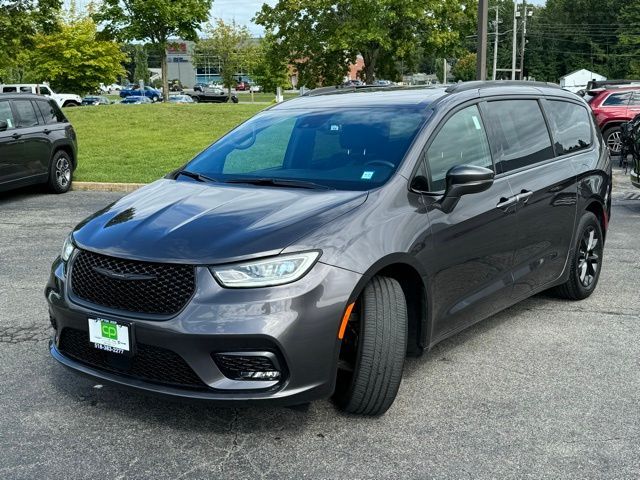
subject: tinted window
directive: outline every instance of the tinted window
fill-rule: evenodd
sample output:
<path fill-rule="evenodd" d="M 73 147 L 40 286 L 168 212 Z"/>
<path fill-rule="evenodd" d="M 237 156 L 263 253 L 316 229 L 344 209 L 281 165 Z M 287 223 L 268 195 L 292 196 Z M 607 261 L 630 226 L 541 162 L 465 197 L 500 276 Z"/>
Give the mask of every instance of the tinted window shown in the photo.
<path fill-rule="evenodd" d="M 496 163 L 497 173 L 503 173 L 546 160 L 554 156 L 549 135 L 543 115 L 536 100 L 507 100 L 488 102 L 486 106 L 486 123 L 491 126 L 491 145 Z"/>
<path fill-rule="evenodd" d="M 492 162 L 486 134 L 477 106 L 473 105 L 458 112 L 448 119 L 429 147 L 426 155 L 429 168 L 429 183 L 431 191 L 437 191 L 444 190 L 447 170 L 457 165 L 468 164 L 492 168 Z"/>
<path fill-rule="evenodd" d="M 25 100 L 14 101 L 14 103 L 19 119 L 18 128 L 25 128 L 32 127 L 38 125 L 38 118 L 35 111 L 31 101 Z"/>
<path fill-rule="evenodd" d="M 367 190 L 381 185 L 388 180 L 400 163 L 417 132 L 426 119 L 425 107 L 375 108 L 344 108 L 330 110 L 314 109 L 289 109 L 263 112 L 238 127 L 195 158 L 186 168 L 191 171 L 202 173 L 221 181 L 257 178 L 272 178 L 308 181 L 338 189 Z"/>
<path fill-rule="evenodd" d="M 36 104 L 41 112 L 46 124 L 52 124 L 60 122 L 65 122 L 66 120 L 60 109 L 56 105 L 51 102 L 43 101 L 35 101 Z"/>
<path fill-rule="evenodd" d="M 545 109 L 552 126 L 552 130 L 555 143 L 555 151 L 557 155 L 561 155 L 585 148 L 591 145 L 591 136 L 592 132 L 589 114 L 584 107 L 569 102 L 557 101 L 548 101 L 545 105 Z"/>
<path fill-rule="evenodd" d="M 626 93 L 620 93 L 612 94 L 603 102 L 602 106 L 626 106 L 630 99 L 632 94 L 630 91 Z"/>
<path fill-rule="evenodd" d="M 3 87 L 3 92 L 6 93 L 13 93 L 17 92 L 17 88 L 15 87 Z"/>
<path fill-rule="evenodd" d="M 51 92 L 47 87 L 43 86 L 38 90 L 40 90 L 40 94 L 45 95 L 51 95 Z"/>
<path fill-rule="evenodd" d="M 32 88 L 27 86 L 23 86 L 21 87 L 20 88 L 20 92 L 23 93 L 33 93 Z"/>
<path fill-rule="evenodd" d="M 630 100 L 629 105 L 632 106 L 636 106 L 640 105 L 640 93 L 638 92 L 634 92 Z"/>
<path fill-rule="evenodd" d="M 3 121 L 7 123 L 7 129 L 11 129 L 15 127 L 15 122 L 10 103 L 7 101 L 0 101 L 0 121 Z"/>

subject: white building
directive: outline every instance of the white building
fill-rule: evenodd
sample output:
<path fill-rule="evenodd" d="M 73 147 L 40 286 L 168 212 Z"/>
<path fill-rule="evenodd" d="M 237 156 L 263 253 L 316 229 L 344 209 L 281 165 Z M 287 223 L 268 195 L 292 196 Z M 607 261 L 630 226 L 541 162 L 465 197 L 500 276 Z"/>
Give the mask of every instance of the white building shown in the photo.
<path fill-rule="evenodd" d="M 607 80 L 607 78 L 597 73 L 585 69 L 581 69 L 572 72 L 560 78 L 560 85 L 563 89 L 571 91 L 575 93 L 587 87 L 588 82 L 593 80 L 600 81 Z"/>

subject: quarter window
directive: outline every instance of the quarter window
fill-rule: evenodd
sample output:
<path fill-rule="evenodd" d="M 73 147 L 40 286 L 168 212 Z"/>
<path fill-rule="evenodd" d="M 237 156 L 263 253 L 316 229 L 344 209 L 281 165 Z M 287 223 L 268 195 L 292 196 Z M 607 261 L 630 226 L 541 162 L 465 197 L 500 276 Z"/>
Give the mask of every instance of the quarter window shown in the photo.
<path fill-rule="evenodd" d="M 43 86 L 38 90 L 40 90 L 40 94 L 45 95 L 52 95 L 50 89 L 44 86 Z"/>
<path fill-rule="evenodd" d="M 473 105 L 458 112 L 448 119 L 429 147 L 426 154 L 429 170 L 429 183 L 431 191 L 437 191 L 444 190 L 448 170 L 455 166 L 466 164 L 492 168 L 492 160 L 485 130 L 477 106 Z"/>
<path fill-rule="evenodd" d="M 18 128 L 27 128 L 39 125 L 38 124 L 38 119 L 35 111 L 31 101 L 25 100 L 19 100 L 14 102 L 19 119 Z"/>
<path fill-rule="evenodd" d="M 557 155 L 562 155 L 589 147 L 592 141 L 591 138 L 592 132 L 589 114 L 585 108 L 576 104 L 562 101 L 549 101 L 545 103 L 545 109 L 551 122 L 553 134 L 555 142 L 554 148 Z"/>
<path fill-rule="evenodd" d="M 491 145 L 496 163 L 497 173 L 503 173 L 514 170 L 552 158 L 554 154 L 546 124 L 537 100 L 506 100 L 502 101 L 494 101 L 486 103 L 486 123 L 491 126 Z"/>
<path fill-rule="evenodd" d="M 15 127 L 15 122 L 10 103 L 7 101 L 0 101 L 0 121 L 7 123 L 7 129 L 11 129 Z"/>
<path fill-rule="evenodd" d="M 612 94 L 603 102 L 602 106 L 625 106 L 628 104 L 632 94 L 630 91 L 625 93 L 618 93 Z"/>
<path fill-rule="evenodd" d="M 56 105 L 50 102 L 44 101 L 35 101 L 36 104 L 41 112 L 46 124 L 53 124 L 65 121 L 65 117 L 60 110 Z"/>

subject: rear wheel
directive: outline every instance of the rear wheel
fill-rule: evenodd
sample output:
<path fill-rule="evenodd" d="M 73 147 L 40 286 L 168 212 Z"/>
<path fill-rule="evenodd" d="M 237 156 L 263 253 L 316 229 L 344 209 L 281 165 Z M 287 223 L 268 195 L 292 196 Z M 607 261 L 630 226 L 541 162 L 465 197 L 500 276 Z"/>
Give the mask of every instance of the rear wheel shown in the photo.
<path fill-rule="evenodd" d="M 200 99 L 199 101 L 199 97 L 195 96 L 193 97 L 192 98 L 194 103 L 199 103 Z"/>
<path fill-rule="evenodd" d="M 352 311 L 344 336 L 340 354 L 336 388 L 334 400 L 339 407 L 347 412 L 366 415 L 381 415 L 391 406 L 397 394 L 401 380 L 406 351 L 408 319 L 405 296 L 399 283 L 394 279 L 376 275 L 365 288 Z"/>
<path fill-rule="evenodd" d="M 606 143 L 611 153 L 611 154 L 618 155 L 621 153 L 622 144 L 621 137 L 621 127 L 616 126 L 606 129 L 603 135 Z"/>
<path fill-rule="evenodd" d="M 579 223 L 577 231 L 577 243 L 572 257 L 570 261 L 570 273 L 568 281 L 555 288 L 555 293 L 560 297 L 572 300 L 579 300 L 584 299 L 591 295 L 596 288 L 600 273 L 603 254 L 603 237 L 601 227 L 597 217 L 592 212 L 585 212 Z"/>
<path fill-rule="evenodd" d="M 68 101 L 64 103 L 63 107 L 67 108 L 80 106 L 80 104 L 74 101 Z"/>
<path fill-rule="evenodd" d="M 48 189 L 53 193 L 65 193 L 70 189 L 72 181 L 72 162 L 70 157 L 65 151 L 57 151 L 54 155 L 50 164 L 50 169 L 48 183 Z"/>

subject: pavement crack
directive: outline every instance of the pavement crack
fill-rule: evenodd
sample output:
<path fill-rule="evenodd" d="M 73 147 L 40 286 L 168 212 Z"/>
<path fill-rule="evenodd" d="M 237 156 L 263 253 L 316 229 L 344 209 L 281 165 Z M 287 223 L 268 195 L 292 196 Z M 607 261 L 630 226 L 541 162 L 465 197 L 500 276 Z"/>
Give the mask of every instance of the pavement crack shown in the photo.
<path fill-rule="evenodd" d="M 35 322 L 29 325 L 9 326 L 0 326 L 0 344 L 15 344 L 29 342 L 37 342 L 47 340 L 49 337 L 49 325 Z"/>

